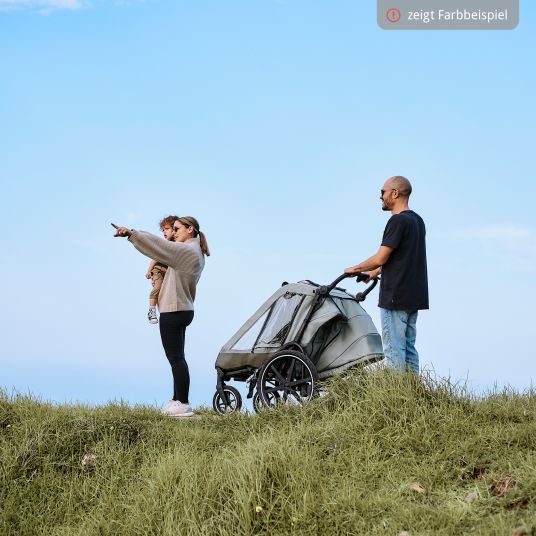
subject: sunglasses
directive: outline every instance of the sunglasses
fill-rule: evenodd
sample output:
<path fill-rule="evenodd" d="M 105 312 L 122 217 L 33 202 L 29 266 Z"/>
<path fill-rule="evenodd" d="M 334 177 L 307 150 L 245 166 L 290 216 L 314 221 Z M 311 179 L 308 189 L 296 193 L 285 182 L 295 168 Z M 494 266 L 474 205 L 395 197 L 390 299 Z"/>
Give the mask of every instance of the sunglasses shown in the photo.
<path fill-rule="evenodd" d="M 381 189 L 381 196 L 382 198 L 387 191 L 399 190 L 396 188 L 392 188 L 387 190 Z"/>

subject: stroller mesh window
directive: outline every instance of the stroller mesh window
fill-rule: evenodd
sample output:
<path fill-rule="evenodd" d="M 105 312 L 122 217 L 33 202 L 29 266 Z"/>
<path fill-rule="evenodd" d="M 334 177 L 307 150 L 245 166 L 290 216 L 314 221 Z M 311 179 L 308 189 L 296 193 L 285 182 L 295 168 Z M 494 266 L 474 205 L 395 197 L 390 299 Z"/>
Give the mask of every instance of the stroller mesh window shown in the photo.
<path fill-rule="evenodd" d="M 303 296 L 299 294 L 292 293 L 288 293 L 279 298 L 273 305 L 271 313 L 265 326 L 256 343 L 255 348 L 264 347 L 280 346 L 285 340 L 291 326 L 291 322 L 295 312 L 302 300 Z"/>
<path fill-rule="evenodd" d="M 247 332 L 243 334 L 241 338 L 233 345 L 232 349 L 242 351 L 240 350 L 244 350 L 251 351 L 264 324 L 266 320 L 269 311 L 266 311 L 255 323 Z"/>

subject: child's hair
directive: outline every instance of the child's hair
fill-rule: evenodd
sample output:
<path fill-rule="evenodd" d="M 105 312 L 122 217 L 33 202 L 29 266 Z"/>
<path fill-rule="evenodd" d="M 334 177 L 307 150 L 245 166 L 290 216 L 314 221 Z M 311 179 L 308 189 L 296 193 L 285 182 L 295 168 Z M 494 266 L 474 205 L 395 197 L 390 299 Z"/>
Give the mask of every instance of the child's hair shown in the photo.
<path fill-rule="evenodd" d="M 179 217 L 174 215 L 170 215 L 165 217 L 159 222 L 160 231 L 161 229 L 163 231 L 166 226 L 173 228 L 174 222 L 179 219 Z"/>
<path fill-rule="evenodd" d="M 177 220 L 184 225 L 190 227 L 190 226 L 194 228 L 195 236 L 196 238 L 199 234 L 200 242 L 200 246 L 202 251 L 205 256 L 210 256 L 210 252 L 208 246 L 204 233 L 200 231 L 200 227 L 198 221 L 194 217 L 190 216 L 185 216 L 183 217 L 178 217 Z"/>

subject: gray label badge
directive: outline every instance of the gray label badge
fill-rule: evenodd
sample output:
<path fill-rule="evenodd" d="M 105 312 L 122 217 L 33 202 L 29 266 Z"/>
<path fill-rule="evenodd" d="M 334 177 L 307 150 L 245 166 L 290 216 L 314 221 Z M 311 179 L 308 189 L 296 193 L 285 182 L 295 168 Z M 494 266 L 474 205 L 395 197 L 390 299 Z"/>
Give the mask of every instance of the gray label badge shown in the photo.
<path fill-rule="evenodd" d="M 514 29 L 519 23 L 519 0 L 377 0 L 377 22 L 382 29 L 391 30 L 503 30 Z"/>

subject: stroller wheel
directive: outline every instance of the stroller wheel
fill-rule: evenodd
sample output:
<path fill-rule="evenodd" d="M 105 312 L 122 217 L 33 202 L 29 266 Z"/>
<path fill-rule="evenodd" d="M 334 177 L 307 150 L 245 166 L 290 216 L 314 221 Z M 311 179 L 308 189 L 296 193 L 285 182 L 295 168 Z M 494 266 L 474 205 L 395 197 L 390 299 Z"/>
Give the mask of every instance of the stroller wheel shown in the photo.
<path fill-rule="evenodd" d="M 283 351 L 276 354 L 263 365 L 258 376 L 257 389 L 261 402 L 268 407 L 273 407 L 280 402 L 298 404 L 309 400 L 314 396 L 318 375 L 315 367 L 310 359 L 302 353 L 293 351 Z"/>
<path fill-rule="evenodd" d="M 276 392 L 272 393 L 268 393 L 268 397 L 271 402 L 266 406 L 258 392 L 256 392 L 253 397 L 253 408 L 256 413 L 258 413 L 264 409 L 268 407 L 274 407 L 278 403 L 280 399 L 280 395 Z"/>
<path fill-rule="evenodd" d="M 259 413 L 263 408 L 263 403 L 258 393 L 256 391 L 255 393 L 252 402 L 255 413 Z"/>
<path fill-rule="evenodd" d="M 220 392 L 216 391 L 213 398 L 213 409 L 220 414 L 230 414 L 240 410 L 242 406 L 242 399 L 239 391 L 231 386 L 227 385 L 223 387 L 224 394 L 226 398 L 225 400 L 220 396 Z"/>

